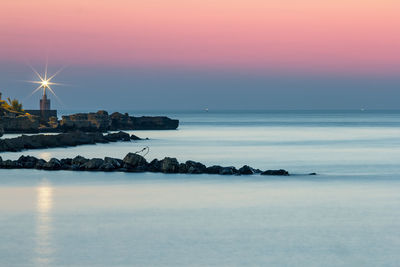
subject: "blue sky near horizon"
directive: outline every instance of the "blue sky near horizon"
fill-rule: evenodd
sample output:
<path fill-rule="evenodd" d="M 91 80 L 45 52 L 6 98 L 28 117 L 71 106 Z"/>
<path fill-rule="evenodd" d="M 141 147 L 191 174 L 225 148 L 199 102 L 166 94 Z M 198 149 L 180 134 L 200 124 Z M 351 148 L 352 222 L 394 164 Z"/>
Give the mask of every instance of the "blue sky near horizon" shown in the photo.
<path fill-rule="evenodd" d="M 62 103 L 51 96 L 53 107 L 66 110 L 79 109 L 84 109 L 165 110 L 201 110 L 207 108 L 216 110 L 301 109 L 400 109 L 398 102 L 400 95 L 400 77 L 380 77 L 332 75 L 322 75 L 276 74 L 266 75 L 233 71 L 217 71 L 181 69 L 149 68 L 130 68 L 69 66 L 56 77 L 54 81 L 66 84 L 62 86 L 53 86 Z M 29 97 L 36 85 L 24 81 L 37 79 L 27 64 L 9 64 L 5 65 L 0 63 L 0 89 L 4 97 L 18 98 L 23 101 L 24 105 L 27 109 L 37 108 L 41 94 L 39 92 Z M 53 66 L 49 65 L 49 74 L 58 70 L 62 66 Z M 35 64 L 35 68 L 39 70 L 45 66 Z"/>

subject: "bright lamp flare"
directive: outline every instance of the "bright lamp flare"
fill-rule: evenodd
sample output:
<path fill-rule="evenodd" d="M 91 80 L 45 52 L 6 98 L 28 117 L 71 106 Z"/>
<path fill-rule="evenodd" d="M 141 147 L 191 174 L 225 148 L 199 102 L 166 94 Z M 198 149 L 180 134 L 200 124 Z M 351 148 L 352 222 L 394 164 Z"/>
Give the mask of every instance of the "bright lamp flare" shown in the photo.
<path fill-rule="evenodd" d="M 42 81 L 42 85 L 43 87 L 47 87 L 48 85 L 48 81 Z"/>
<path fill-rule="evenodd" d="M 51 82 L 54 77 L 62 71 L 62 69 L 59 70 L 54 74 L 48 78 L 47 68 L 47 64 L 46 62 L 45 72 L 43 76 L 38 73 L 32 66 L 30 66 L 39 79 L 41 81 L 29 81 L 33 83 L 39 84 L 39 86 L 30 94 L 32 95 L 38 91 L 42 89 L 43 89 L 43 95 L 46 95 L 46 89 L 47 89 L 57 98 L 58 98 L 54 91 L 51 87 L 50 85 L 62 85 L 57 83 Z"/>

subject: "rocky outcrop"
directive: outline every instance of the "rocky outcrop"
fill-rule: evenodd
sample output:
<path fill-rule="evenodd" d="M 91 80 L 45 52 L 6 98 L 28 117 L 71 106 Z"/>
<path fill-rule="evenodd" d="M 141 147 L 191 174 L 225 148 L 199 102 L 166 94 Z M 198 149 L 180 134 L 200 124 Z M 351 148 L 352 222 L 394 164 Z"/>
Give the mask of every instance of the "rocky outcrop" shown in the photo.
<path fill-rule="evenodd" d="M 14 117 L 8 116 L 1 116 L 0 119 L 0 128 L 3 128 L 3 132 L 6 133 L 38 133 L 39 131 L 40 121 L 39 117 L 31 115 L 22 115 Z"/>
<path fill-rule="evenodd" d="M 168 130 L 177 129 L 180 121 L 171 119 L 167 117 L 134 117 L 127 114 L 123 114 L 116 112 L 110 115 L 105 111 L 99 111 L 96 113 L 81 113 L 62 117 L 62 119 L 59 123 L 59 129 L 65 132 L 67 131 L 76 130 L 91 132 L 98 131 L 103 132 L 111 130 Z"/>
<path fill-rule="evenodd" d="M 7 151 L 14 152 L 21 151 L 25 149 L 38 149 L 58 147 L 67 147 L 88 144 L 105 143 L 121 141 L 139 140 L 141 139 L 134 135 L 130 135 L 124 132 L 112 133 L 105 135 L 99 133 L 69 132 L 71 133 L 65 133 L 54 135 L 45 135 L 41 134 L 37 135 L 23 135 L 19 137 L 6 139 L 0 139 L 0 152 Z"/>
<path fill-rule="evenodd" d="M 110 129 L 110 119 L 108 113 L 105 111 L 99 111 L 96 113 L 83 113 L 75 114 L 67 116 L 62 116 L 62 120 L 60 122 L 59 126 L 61 130 L 66 131 L 74 131 L 76 130 L 88 132 L 96 132 L 94 131 L 105 132 Z"/>
<path fill-rule="evenodd" d="M 1 133 L 1 128 L 3 128 L 4 133 L 27 133 L 50 132 L 69 132 L 73 131 L 92 132 L 102 132 L 122 130 L 170 130 L 177 129 L 180 121 L 161 116 L 151 117 L 134 117 L 127 114 L 123 114 L 116 112 L 110 115 L 105 111 L 99 111 L 95 113 L 81 113 L 65 116 L 64 115 L 60 121 L 55 117 L 51 117 L 45 122 L 41 121 L 40 117 L 28 114 L 22 115 L 20 114 L 0 112 L 0 135 Z"/>
<path fill-rule="evenodd" d="M 106 157 L 103 159 L 99 158 L 87 159 L 81 156 L 73 158 L 61 159 L 52 158 L 47 162 L 42 159 L 38 159 L 31 156 L 22 156 L 17 160 L 3 160 L 0 156 L 0 169 L 33 169 L 56 170 L 87 171 L 104 171 L 109 172 L 113 171 L 126 172 L 147 172 L 170 173 L 205 174 L 234 175 L 251 175 L 255 174 L 281 176 L 289 176 L 289 172 L 285 170 L 269 170 L 263 171 L 252 168 L 246 165 L 238 169 L 234 167 L 224 167 L 215 165 L 207 168 L 203 163 L 192 161 L 188 161 L 180 164 L 176 158 L 167 157 L 162 160 L 153 159 L 149 164 L 144 157 L 135 153 L 128 153 L 123 160 L 114 158 Z"/>

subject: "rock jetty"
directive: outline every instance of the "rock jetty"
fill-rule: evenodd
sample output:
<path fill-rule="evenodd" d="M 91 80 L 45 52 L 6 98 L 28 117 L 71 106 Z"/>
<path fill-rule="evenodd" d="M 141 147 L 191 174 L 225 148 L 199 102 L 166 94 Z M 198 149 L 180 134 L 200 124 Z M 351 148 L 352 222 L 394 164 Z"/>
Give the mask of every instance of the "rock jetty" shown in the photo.
<path fill-rule="evenodd" d="M 16 152 L 21 151 L 27 149 L 39 149 L 61 147 L 67 147 L 90 144 L 103 143 L 122 141 L 140 140 L 142 139 L 134 135 L 130 135 L 124 132 L 112 133 L 104 135 L 100 132 L 88 133 L 78 131 L 76 132 L 72 132 L 59 134 L 47 135 L 42 134 L 36 135 L 23 135 L 19 137 L 13 138 L 4 139 L 0 139 L 0 152 Z"/>
<path fill-rule="evenodd" d="M 289 176 L 289 172 L 283 169 L 277 170 L 270 170 L 262 171 L 246 165 L 238 169 L 232 166 L 224 167 L 216 165 L 208 167 L 201 163 L 190 160 L 180 164 L 176 158 L 165 157 L 161 160 L 155 159 L 149 162 L 142 156 L 136 153 L 129 153 L 122 159 L 108 157 L 87 159 L 81 156 L 76 156 L 75 158 L 59 159 L 53 158 L 48 161 L 30 156 L 22 156 L 17 160 L 3 160 L 0 156 L 0 169 L 27 169 L 50 170 L 88 171 L 97 171 L 110 172 L 114 171 L 121 172 L 142 172 L 196 174 L 240 175 L 251 175 L 255 174 L 266 175 Z"/>

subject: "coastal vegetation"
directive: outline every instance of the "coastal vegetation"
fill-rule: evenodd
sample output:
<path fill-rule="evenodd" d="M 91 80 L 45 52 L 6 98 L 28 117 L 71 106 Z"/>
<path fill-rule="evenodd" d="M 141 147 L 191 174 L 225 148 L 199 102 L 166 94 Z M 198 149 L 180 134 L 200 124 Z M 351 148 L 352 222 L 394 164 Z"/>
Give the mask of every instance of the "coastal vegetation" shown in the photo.
<path fill-rule="evenodd" d="M 23 106 L 21 102 L 18 101 L 20 100 L 15 99 L 7 98 L 7 101 L 3 100 L 1 97 L 1 92 L 0 94 L 0 109 L 1 109 L 3 114 L 7 112 L 19 115 L 23 115 L 24 113 Z"/>

